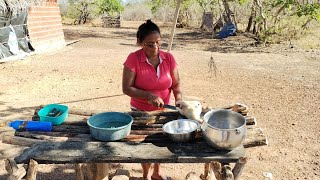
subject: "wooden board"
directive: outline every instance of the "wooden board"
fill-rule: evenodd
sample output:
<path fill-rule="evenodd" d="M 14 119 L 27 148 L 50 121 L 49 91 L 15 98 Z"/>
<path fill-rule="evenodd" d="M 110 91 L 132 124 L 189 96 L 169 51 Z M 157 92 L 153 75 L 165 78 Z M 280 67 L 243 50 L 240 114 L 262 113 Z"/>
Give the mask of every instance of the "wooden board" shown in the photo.
<path fill-rule="evenodd" d="M 25 150 L 21 155 L 15 158 L 16 163 L 28 163 L 30 159 L 33 159 L 40 164 L 52 164 L 75 163 L 137 163 L 148 162 L 171 163 L 201 163 L 214 161 L 218 161 L 222 163 L 227 163 L 236 162 L 241 157 L 245 157 L 245 152 L 244 147 L 240 146 L 232 151 L 222 151 L 216 150 L 204 143 L 167 143 L 165 144 L 161 143 L 157 144 L 147 143 L 110 142 L 109 142 L 45 142 L 36 144 L 30 148 Z"/>

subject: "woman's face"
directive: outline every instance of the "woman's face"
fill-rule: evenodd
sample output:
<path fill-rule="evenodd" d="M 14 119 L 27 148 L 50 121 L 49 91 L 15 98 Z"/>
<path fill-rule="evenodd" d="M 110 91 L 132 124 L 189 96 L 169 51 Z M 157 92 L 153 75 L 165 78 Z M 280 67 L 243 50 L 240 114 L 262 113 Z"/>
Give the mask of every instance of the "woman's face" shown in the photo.
<path fill-rule="evenodd" d="M 158 54 L 161 43 L 161 38 L 159 33 L 158 32 L 154 32 L 145 37 L 145 38 L 141 44 L 142 47 L 147 56 L 148 57 L 157 56 Z"/>

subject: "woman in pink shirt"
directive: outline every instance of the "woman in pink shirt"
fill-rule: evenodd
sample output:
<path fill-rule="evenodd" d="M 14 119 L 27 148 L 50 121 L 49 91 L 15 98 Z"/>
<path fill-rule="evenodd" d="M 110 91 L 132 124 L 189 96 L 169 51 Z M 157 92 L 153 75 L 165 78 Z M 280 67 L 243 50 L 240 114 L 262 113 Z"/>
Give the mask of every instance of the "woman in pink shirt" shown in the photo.
<path fill-rule="evenodd" d="M 122 87 L 124 93 L 131 97 L 130 104 L 133 110 L 148 111 L 158 110 L 162 109 L 164 104 L 169 104 L 172 91 L 175 98 L 175 104 L 178 106 L 182 98 L 180 87 L 180 81 L 176 62 L 172 54 L 160 50 L 161 41 L 160 30 L 157 25 L 150 20 L 148 20 L 140 26 L 137 33 L 137 44 L 142 48 L 130 54 L 124 64 Z M 159 172 L 159 163 L 155 163 L 153 173 L 151 177 L 152 180 L 163 179 Z M 152 163 L 142 163 L 143 171 L 143 177 L 148 180 L 148 174 L 151 164 Z"/>

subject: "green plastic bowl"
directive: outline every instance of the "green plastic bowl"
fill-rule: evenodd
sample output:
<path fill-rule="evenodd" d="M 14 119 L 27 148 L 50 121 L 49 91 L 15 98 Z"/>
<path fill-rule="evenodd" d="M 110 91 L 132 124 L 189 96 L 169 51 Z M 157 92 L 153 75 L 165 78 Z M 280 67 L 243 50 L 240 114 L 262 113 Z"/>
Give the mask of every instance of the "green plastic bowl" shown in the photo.
<path fill-rule="evenodd" d="M 59 125 L 63 123 L 67 117 L 68 115 L 68 107 L 64 105 L 58 104 L 50 104 L 43 107 L 38 113 L 39 118 L 40 116 L 40 121 L 45 122 L 50 122 L 54 125 Z M 47 116 L 49 112 L 50 112 L 55 108 L 60 111 L 62 111 L 62 114 L 56 117 L 53 117 Z"/>
<path fill-rule="evenodd" d="M 131 126 L 133 122 L 133 118 L 129 115 L 125 113 L 117 112 L 107 112 L 103 113 L 100 113 L 93 116 L 88 119 L 87 123 L 89 127 L 91 136 L 96 139 L 102 141 L 116 141 L 121 139 L 124 138 L 130 134 L 131 130 Z"/>

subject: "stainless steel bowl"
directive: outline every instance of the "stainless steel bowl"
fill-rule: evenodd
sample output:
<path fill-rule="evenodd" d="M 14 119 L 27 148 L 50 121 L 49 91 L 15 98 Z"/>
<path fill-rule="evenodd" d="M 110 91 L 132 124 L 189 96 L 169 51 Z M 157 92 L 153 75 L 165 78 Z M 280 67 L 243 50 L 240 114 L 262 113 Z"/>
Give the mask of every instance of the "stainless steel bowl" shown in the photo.
<path fill-rule="evenodd" d="M 197 121 L 188 119 L 179 119 L 177 120 L 171 121 L 164 124 L 162 128 L 163 130 L 168 136 L 172 141 L 177 142 L 187 142 L 193 140 L 195 137 L 197 129 L 201 128 L 200 127 L 199 123 Z"/>
<path fill-rule="evenodd" d="M 217 109 L 219 110 L 212 110 L 208 112 L 204 115 L 204 122 L 202 125 L 202 129 L 204 137 L 208 144 L 215 148 L 220 149 L 231 150 L 238 146 L 242 143 L 245 138 L 246 134 L 246 121 L 244 117 L 240 114 L 229 110 Z"/>

